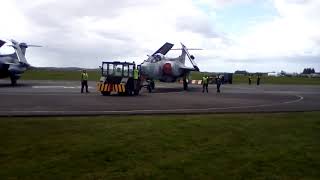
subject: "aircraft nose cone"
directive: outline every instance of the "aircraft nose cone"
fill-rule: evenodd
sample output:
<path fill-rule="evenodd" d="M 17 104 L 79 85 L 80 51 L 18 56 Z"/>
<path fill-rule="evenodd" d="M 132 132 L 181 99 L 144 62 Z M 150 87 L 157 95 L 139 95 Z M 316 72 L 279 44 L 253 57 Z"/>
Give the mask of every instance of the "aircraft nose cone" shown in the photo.
<path fill-rule="evenodd" d="M 172 68 L 170 63 L 165 63 L 163 66 L 163 73 L 166 75 L 171 75 L 172 73 Z"/>

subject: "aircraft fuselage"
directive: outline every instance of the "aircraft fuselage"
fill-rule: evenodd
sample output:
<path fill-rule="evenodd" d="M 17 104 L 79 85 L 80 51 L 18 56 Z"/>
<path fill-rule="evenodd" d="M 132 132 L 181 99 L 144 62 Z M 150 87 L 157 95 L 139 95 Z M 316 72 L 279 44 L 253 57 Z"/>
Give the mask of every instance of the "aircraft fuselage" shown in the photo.
<path fill-rule="evenodd" d="M 160 60 L 162 61 L 154 62 L 145 62 L 141 64 L 141 74 L 145 76 L 149 79 L 155 80 L 159 80 L 163 82 L 175 82 L 176 80 L 184 75 L 184 72 L 182 68 L 180 67 L 184 67 L 184 63 L 183 65 L 180 61 L 164 60 Z"/>
<path fill-rule="evenodd" d="M 7 78 L 9 77 L 15 80 L 19 79 L 21 76 L 21 75 L 26 69 L 27 68 L 20 64 L 17 57 L 15 53 L 14 54 L 2 55 L 0 55 L 0 78 Z"/>

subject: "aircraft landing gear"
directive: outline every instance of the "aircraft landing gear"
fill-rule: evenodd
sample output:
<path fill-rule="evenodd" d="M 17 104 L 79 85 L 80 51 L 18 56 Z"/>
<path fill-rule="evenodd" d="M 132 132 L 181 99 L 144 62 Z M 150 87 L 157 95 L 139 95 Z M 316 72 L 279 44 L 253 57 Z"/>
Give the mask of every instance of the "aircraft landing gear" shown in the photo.
<path fill-rule="evenodd" d="M 148 83 L 142 87 L 146 87 L 149 93 L 151 93 L 154 88 L 155 90 L 155 84 L 153 80 L 147 80 L 146 82 Z"/>
<path fill-rule="evenodd" d="M 150 86 L 153 91 L 155 88 L 155 84 L 153 80 L 150 81 Z"/>
<path fill-rule="evenodd" d="M 183 86 L 184 90 L 188 90 L 188 80 L 186 76 L 184 76 L 183 79 Z"/>
<path fill-rule="evenodd" d="M 149 81 L 147 85 L 146 86 L 146 87 L 149 93 L 153 92 L 152 91 L 151 83 Z"/>
<path fill-rule="evenodd" d="M 17 84 L 17 80 L 12 76 L 10 77 L 11 81 L 11 85 L 14 86 Z"/>

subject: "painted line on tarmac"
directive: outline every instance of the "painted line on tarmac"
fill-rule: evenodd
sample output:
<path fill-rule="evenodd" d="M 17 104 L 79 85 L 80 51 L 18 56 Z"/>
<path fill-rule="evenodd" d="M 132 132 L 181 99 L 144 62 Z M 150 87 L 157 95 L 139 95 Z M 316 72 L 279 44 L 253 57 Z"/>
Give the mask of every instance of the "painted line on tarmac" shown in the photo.
<path fill-rule="evenodd" d="M 83 93 L 77 92 L 71 91 L 73 92 L 66 92 L 64 91 L 60 93 L 54 93 L 50 92 L 46 93 L 45 92 L 37 93 L 30 93 L 30 92 L 22 94 L 17 94 L 17 92 L 7 93 L 1 93 L 0 91 L 0 95 L 17 96 L 27 96 L 25 95 L 30 96 L 83 96 L 87 95 L 88 97 L 88 95 L 97 96 L 97 93 Z"/>
<path fill-rule="evenodd" d="M 39 89 L 73 89 L 78 88 L 78 89 L 82 87 L 80 86 L 32 86 L 32 88 Z M 88 86 L 88 88 L 92 89 L 93 88 L 92 86 Z"/>
<path fill-rule="evenodd" d="M 185 113 L 206 112 L 212 110 L 220 110 L 241 109 L 255 108 L 264 107 L 270 107 L 274 106 L 290 104 L 297 103 L 303 100 L 305 98 L 302 96 L 298 95 L 294 95 L 297 99 L 289 101 L 274 103 L 266 104 L 254 105 L 240 106 L 222 107 L 208 108 L 196 109 L 198 108 L 191 109 L 185 108 L 187 109 L 165 109 L 161 110 L 157 109 L 153 110 L 149 109 L 150 110 L 122 110 L 100 111 L 69 111 L 41 111 L 43 110 L 35 111 L 16 111 L 18 110 L 10 111 L 0 111 L 1 115 L 3 113 L 9 114 L 8 113 L 16 114 L 14 113 L 25 113 L 25 115 L 53 115 L 51 114 L 58 115 L 77 115 L 96 114 L 100 115 L 107 114 L 138 114 L 151 113 L 149 114 L 156 113 Z"/>

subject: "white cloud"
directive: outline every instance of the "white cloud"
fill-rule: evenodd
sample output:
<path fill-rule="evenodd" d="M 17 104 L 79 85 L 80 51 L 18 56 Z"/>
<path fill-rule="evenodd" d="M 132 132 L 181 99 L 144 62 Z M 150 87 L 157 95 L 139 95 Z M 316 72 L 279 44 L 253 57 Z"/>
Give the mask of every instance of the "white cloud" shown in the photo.
<path fill-rule="evenodd" d="M 187 16 L 193 16 L 194 20 L 199 20 L 205 24 L 206 20 L 200 20 L 206 16 L 199 9 L 193 5 L 191 0 L 180 0 L 172 2 L 170 0 L 154 1 L 139 0 L 134 2 L 129 0 L 108 1 L 102 0 L 89 1 L 85 0 L 57 1 L 50 0 L 26 1 L 8 1 L 1 1 L 1 6 L 10 7 L 14 12 L 12 16 L 0 16 L 0 21 L 6 23 L 6 28 L 0 28 L 0 34 L 15 39 L 44 45 L 45 47 L 41 49 L 36 49 L 28 50 L 27 56 L 31 64 L 38 66 L 53 66 L 51 65 L 70 66 L 74 65 L 81 66 L 97 67 L 102 59 L 123 59 L 127 58 L 136 59 L 141 62 L 146 57 L 147 53 L 151 53 L 162 45 L 165 41 L 172 41 L 177 43 L 181 41 L 194 42 L 200 41 L 189 39 L 192 38 L 199 39 L 199 35 L 194 34 L 192 31 L 180 32 L 176 29 L 177 19 Z M 18 25 L 16 23 L 19 18 L 22 23 Z"/>
<path fill-rule="evenodd" d="M 140 62 L 157 49 L 166 41 L 172 42 L 178 45 L 182 41 L 188 46 L 203 48 L 204 51 L 194 53 L 201 70 L 210 71 L 233 71 L 237 69 L 246 69 L 254 71 L 258 68 L 270 71 L 276 68 L 287 68 L 282 64 L 291 63 L 287 67 L 292 71 L 304 68 L 303 64 L 315 65 L 316 70 L 320 70 L 320 63 L 316 64 L 314 59 L 320 56 L 320 15 L 320 2 L 316 0 L 269 0 L 280 15 L 264 21 L 256 21 L 247 27 L 248 31 L 242 34 L 227 34 L 216 29 L 215 9 L 227 6 L 235 6 L 240 3 L 255 3 L 255 0 L 200 0 L 196 1 L 190 0 L 164 0 L 160 1 L 140 0 L 135 1 L 127 0 L 96 0 L 92 1 L 84 0 L 72 0 L 68 1 L 56 0 L 37 0 L 33 1 L 13 0 L 2 0 L 0 4 L 1 8 L 0 15 L 1 26 L 0 31 L 1 38 L 13 39 L 44 45 L 44 48 L 28 49 L 28 59 L 33 66 L 65 66 L 98 67 L 102 60 L 133 60 Z M 178 54 L 177 52 L 170 52 L 172 56 Z M 208 6 L 209 10 L 204 10 L 203 6 Z M 301 63 L 297 58 L 301 58 Z"/>
<path fill-rule="evenodd" d="M 211 53 L 211 56 L 218 56 L 223 61 L 229 61 L 247 64 L 247 69 L 253 71 L 257 71 L 256 67 L 252 64 L 262 61 L 270 62 L 268 63 L 264 63 L 264 70 L 271 69 L 289 69 L 289 71 L 301 71 L 305 66 L 312 65 L 319 71 L 320 69 L 320 62 L 316 63 L 315 62 L 316 58 L 320 61 L 320 46 L 319 42 L 320 36 L 320 1 L 314 0 L 296 1 L 298 0 L 274 0 L 273 3 L 279 15 L 268 21 L 262 22 L 257 22 L 248 27 L 248 31 L 240 36 L 230 35 L 229 36 L 233 43 L 230 45 L 221 46 L 221 48 L 216 48 L 215 52 Z"/>
<path fill-rule="evenodd" d="M 209 8 L 213 9 L 222 8 L 226 6 L 237 5 L 237 4 L 250 3 L 255 1 L 253 0 L 200 0 L 196 1 L 197 4 L 204 5 L 208 7 Z"/>

